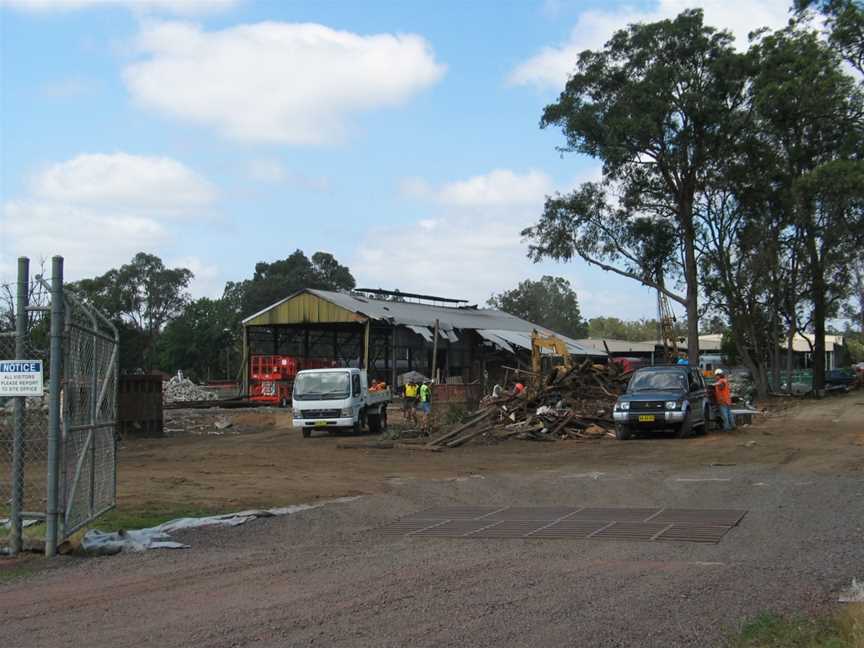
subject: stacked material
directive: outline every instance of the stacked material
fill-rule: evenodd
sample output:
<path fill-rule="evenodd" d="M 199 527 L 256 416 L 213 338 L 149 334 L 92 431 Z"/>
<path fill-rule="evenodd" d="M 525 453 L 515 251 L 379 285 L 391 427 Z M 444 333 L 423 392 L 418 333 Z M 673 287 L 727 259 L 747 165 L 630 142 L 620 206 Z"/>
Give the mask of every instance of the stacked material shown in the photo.
<path fill-rule="evenodd" d="M 217 395 L 213 392 L 205 389 L 197 385 L 187 378 L 183 377 L 182 373 L 178 372 L 179 373 L 168 381 L 163 382 L 163 401 L 166 403 L 217 400 Z"/>
<path fill-rule="evenodd" d="M 624 372 L 617 364 L 597 365 L 588 360 L 569 369 L 553 371 L 538 389 L 530 389 L 518 395 L 505 395 L 484 398 L 478 410 L 471 414 L 465 422 L 428 443 L 429 447 L 456 447 L 475 439 L 491 441 L 513 438 L 543 441 L 552 441 L 562 439 L 595 439 L 613 435 L 612 411 L 617 397 L 625 390 L 630 374 Z"/>

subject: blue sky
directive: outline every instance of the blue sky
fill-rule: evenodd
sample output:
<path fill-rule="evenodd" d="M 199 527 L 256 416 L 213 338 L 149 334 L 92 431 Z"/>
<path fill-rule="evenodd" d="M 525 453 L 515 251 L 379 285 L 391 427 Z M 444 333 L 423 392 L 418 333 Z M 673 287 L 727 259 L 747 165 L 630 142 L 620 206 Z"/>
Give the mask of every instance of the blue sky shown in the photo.
<path fill-rule="evenodd" d="M 688 6 L 704 6 L 708 22 L 731 30 L 742 40 L 754 27 L 782 25 L 790 0 L 741 0 L 609 2 L 550 0 L 534 2 L 305 2 L 269 0 L 0 0 L 2 136 L 0 153 L 0 281 L 11 280 L 15 257 L 65 255 L 69 278 L 88 277 L 125 262 L 139 249 L 157 253 L 168 263 L 185 265 L 195 271 L 194 295 L 219 295 L 225 281 L 249 277 L 256 261 L 283 258 L 296 249 L 329 251 L 349 266 L 360 284 L 441 294 L 481 301 L 526 279 L 554 273 L 572 281 L 586 316 L 652 317 L 656 308 L 652 291 L 579 262 L 531 264 L 518 232 L 540 217 L 544 196 L 599 176 L 596 160 L 557 154 L 561 133 L 537 128 L 542 107 L 558 95 L 579 50 L 600 47 L 613 30 L 634 21 L 672 16 Z"/>

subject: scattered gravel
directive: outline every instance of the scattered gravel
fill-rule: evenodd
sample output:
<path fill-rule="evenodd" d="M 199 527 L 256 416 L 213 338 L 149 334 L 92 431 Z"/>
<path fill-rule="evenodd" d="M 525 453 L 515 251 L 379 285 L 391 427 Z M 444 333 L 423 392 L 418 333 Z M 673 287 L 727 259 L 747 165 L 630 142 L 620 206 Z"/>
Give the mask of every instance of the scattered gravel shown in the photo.
<path fill-rule="evenodd" d="M 766 610 L 806 612 L 831 606 L 853 578 L 864 575 L 862 480 L 855 476 L 831 476 L 767 470 L 759 465 L 677 468 L 641 464 L 586 472 L 563 469 L 462 480 L 392 480 L 386 493 L 278 518 L 254 521 L 233 529 L 205 529 L 176 534 L 193 548 L 90 560 L 64 558 L 65 567 L 0 587 L 0 624 L 16 646 L 273 646 L 641 646 L 718 646 L 743 620 Z M 384 537 L 377 529 L 395 518 L 431 506 L 448 504 L 658 506 L 749 509 L 748 515 L 717 545 L 565 540 L 469 540 Z"/>

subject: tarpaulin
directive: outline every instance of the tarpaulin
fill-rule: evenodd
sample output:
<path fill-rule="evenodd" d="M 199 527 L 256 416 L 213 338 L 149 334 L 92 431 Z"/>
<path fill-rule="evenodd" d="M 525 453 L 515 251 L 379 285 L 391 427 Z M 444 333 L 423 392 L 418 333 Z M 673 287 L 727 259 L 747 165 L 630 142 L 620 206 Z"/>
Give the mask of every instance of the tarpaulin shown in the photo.
<path fill-rule="evenodd" d="M 135 552 L 161 548 L 180 549 L 190 546 L 172 540 L 169 533 L 184 530 L 214 526 L 237 526 L 258 518 L 281 516 L 321 507 L 330 504 L 354 501 L 361 496 L 353 496 L 333 499 L 312 504 L 302 504 L 279 508 L 243 511 L 229 514 L 198 518 L 180 518 L 168 521 L 155 527 L 137 530 L 112 532 L 88 531 L 82 540 L 81 547 L 86 553 L 93 555 L 112 555 L 125 550 Z"/>

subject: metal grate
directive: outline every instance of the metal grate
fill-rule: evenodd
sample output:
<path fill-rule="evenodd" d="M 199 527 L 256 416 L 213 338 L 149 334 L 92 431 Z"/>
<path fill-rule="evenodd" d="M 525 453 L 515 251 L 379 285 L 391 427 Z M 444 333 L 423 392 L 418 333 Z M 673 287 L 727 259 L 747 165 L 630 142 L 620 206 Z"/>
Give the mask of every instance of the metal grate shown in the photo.
<path fill-rule="evenodd" d="M 489 519 L 514 521 L 518 520 L 535 521 L 555 521 L 573 513 L 579 509 L 575 507 L 555 506 L 539 506 L 537 507 L 509 507 L 498 511 L 487 516 Z"/>
<path fill-rule="evenodd" d="M 716 543 L 745 516 L 746 511 L 736 510 L 581 507 L 569 506 L 507 507 L 458 506 L 433 508 L 413 514 L 392 523 L 382 530 L 382 534 L 394 536 L 505 539 L 515 538 L 530 539 L 548 539 L 557 538 L 632 541 L 681 541 L 703 543 Z"/>
<path fill-rule="evenodd" d="M 655 508 L 584 508 L 571 515 L 569 519 L 600 520 L 621 522 L 625 521 L 640 522 L 649 520 L 651 517 L 659 513 L 663 509 Z"/>
<path fill-rule="evenodd" d="M 717 526 L 736 526 L 747 511 L 720 509 L 715 510 L 689 509 L 671 509 L 664 509 L 650 521 L 661 523 L 672 523 L 677 525 L 686 524 Z"/>

